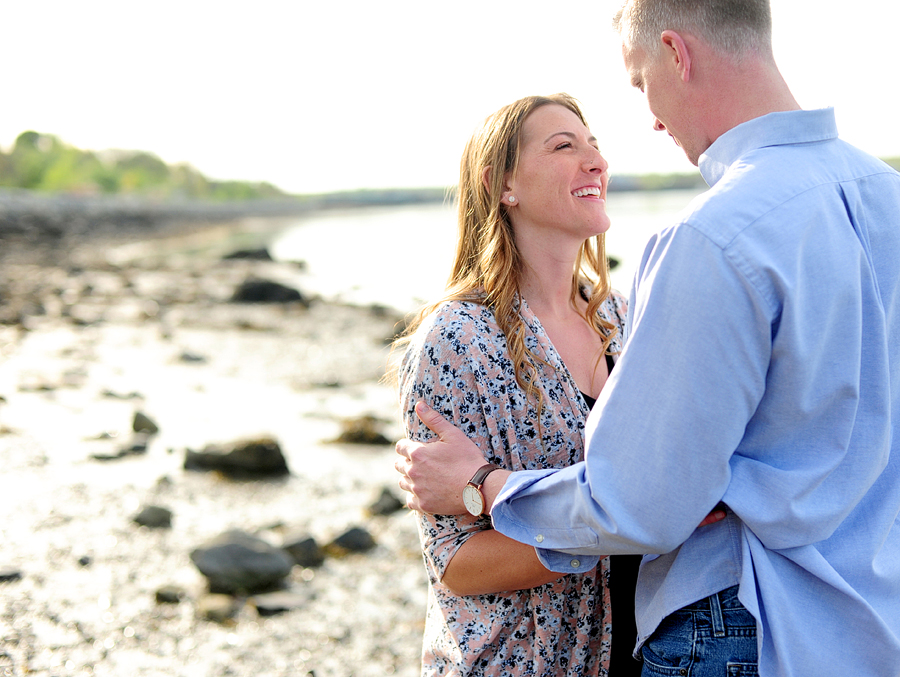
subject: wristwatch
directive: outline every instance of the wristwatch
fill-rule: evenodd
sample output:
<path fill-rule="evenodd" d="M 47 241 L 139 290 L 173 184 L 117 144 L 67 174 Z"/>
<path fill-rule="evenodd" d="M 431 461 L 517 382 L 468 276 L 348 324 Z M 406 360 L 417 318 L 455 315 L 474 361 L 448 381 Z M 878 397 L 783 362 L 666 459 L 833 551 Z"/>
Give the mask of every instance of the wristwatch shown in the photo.
<path fill-rule="evenodd" d="M 495 470 L 499 469 L 499 466 L 492 464 L 486 464 L 479 468 L 471 479 L 463 489 L 463 501 L 468 512 L 474 516 L 480 516 L 484 513 L 485 501 L 481 488 L 488 475 Z"/>

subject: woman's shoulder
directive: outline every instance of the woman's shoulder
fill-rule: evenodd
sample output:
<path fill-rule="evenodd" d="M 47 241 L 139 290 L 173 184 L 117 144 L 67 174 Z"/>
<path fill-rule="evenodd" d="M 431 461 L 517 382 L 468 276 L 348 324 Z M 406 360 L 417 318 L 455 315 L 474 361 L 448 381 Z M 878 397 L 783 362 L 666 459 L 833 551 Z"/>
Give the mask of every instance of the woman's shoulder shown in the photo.
<path fill-rule="evenodd" d="M 440 303 L 424 318 L 411 336 L 401 361 L 401 372 L 418 369 L 423 365 L 458 365 L 479 363 L 485 354 L 497 354 L 503 350 L 503 335 L 498 329 L 492 312 L 483 305 L 470 301 L 451 300 Z"/>
<path fill-rule="evenodd" d="M 442 333 L 448 330 L 471 330 L 480 334 L 489 334 L 496 330 L 496 321 L 492 310 L 488 307 L 474 301 L 462 300 L 450 300 L 440 303 L 423 321 L 419 330 L 431 336 L 436 332 Z"/>

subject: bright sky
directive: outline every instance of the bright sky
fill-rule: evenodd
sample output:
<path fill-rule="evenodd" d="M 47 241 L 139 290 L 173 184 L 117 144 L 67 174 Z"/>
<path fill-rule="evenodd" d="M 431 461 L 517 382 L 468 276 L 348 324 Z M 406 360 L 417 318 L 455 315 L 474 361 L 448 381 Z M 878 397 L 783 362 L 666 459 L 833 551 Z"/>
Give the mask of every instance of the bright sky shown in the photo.
<path fill-rule="evenodd" d="M 566 91 L 579 99 L 614 173 L 689 171 L 693 169 L 666 135 L 652 133 L 643 97 L 629 86 L 619 52 L 618 38 L 608 25 L 618 0 L 456 0 L 441 3 L 424 0 L 258 0 L 238 3 L 225 0 L 157 0 L 151 3 L 116 0 L 0 0 L 0 93 L 0 146 L 7 150 L 20 132 L 31 129 L 56 135 L 74 147 L 97 150 L 116 148 L 148 150 L 170 163 L 187 161 L 211 178 L 269 181 L 288 191 L 301 193 L 366 188 L 455 185 L 462 145 L 490 112 L 521 96 Z M 882 0 L 772 0 L 776 59 L 802 107 L 835 106 L 841 136 L 878 156 L 900 156 L 896 38 L 900 24 L 900 3 Z"/>

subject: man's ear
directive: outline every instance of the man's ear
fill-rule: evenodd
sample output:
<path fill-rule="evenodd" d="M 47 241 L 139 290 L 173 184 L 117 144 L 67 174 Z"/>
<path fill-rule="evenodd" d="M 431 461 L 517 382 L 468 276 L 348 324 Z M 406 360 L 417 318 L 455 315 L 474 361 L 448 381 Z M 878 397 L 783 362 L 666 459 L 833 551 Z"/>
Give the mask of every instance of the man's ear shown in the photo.
<path fill-rule="evenodd" d="M 692 58 L 691 51 L 684 37 L 679 33 L 673 30 L 665 30 L 661 35 L 662 49 L 664 57 L 668 59 L 680 79 L 684 82 L 690 81 L 692 73 L 691 69 L 692 65 Z"/>

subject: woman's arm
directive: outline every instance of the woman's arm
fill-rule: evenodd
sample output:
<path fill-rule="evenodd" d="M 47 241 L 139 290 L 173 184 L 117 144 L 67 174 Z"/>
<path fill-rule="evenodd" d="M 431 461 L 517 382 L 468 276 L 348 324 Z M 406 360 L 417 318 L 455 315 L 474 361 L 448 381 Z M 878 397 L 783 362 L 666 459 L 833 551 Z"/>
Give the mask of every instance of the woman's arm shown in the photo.
<path fill-rule="evenodd" d="M 487 414 L 484 405 L 501 395 L 489 386 L 495 381 L 486 352 L 499 353 L 501 349 L 493 344 L 493 332 L 478 314 L 480 310 L 456 306 L 442 309 L 434 321 L 413 342 L 405 355 L 399 378 L 401 387 L 401 408 L 408 436 L 425 441 L 433 435 L 412 409 L 420 397 L 458 423 L 463 422 L 476 445 L 477 467 L 486 461 L 503 464 L 505 453 L 495 457 L 492 447 L 502 435 L 496 427 L 497 418 Z M 455 515 L 420 515 L 421 531 L 426 559 L 435 582 L 439 581 L 455 595 L 476 595 L 532 588 L 559 579 L 563 574 L 551 572 L 541 565 L 533 546 L 516 543 L 491 529 L 489 519 L 473 517 L 464 511 Z"/>
<path fill-rule="evenodd" d="M 491 529 L 470 536 L 449 562 L 442 581 L 453 593 L 460 596 L 496 593 L 532 588 L 558 580 L 563 575 L 546 569 L 540 562 L 533 547 L 513 540 Z"/>

